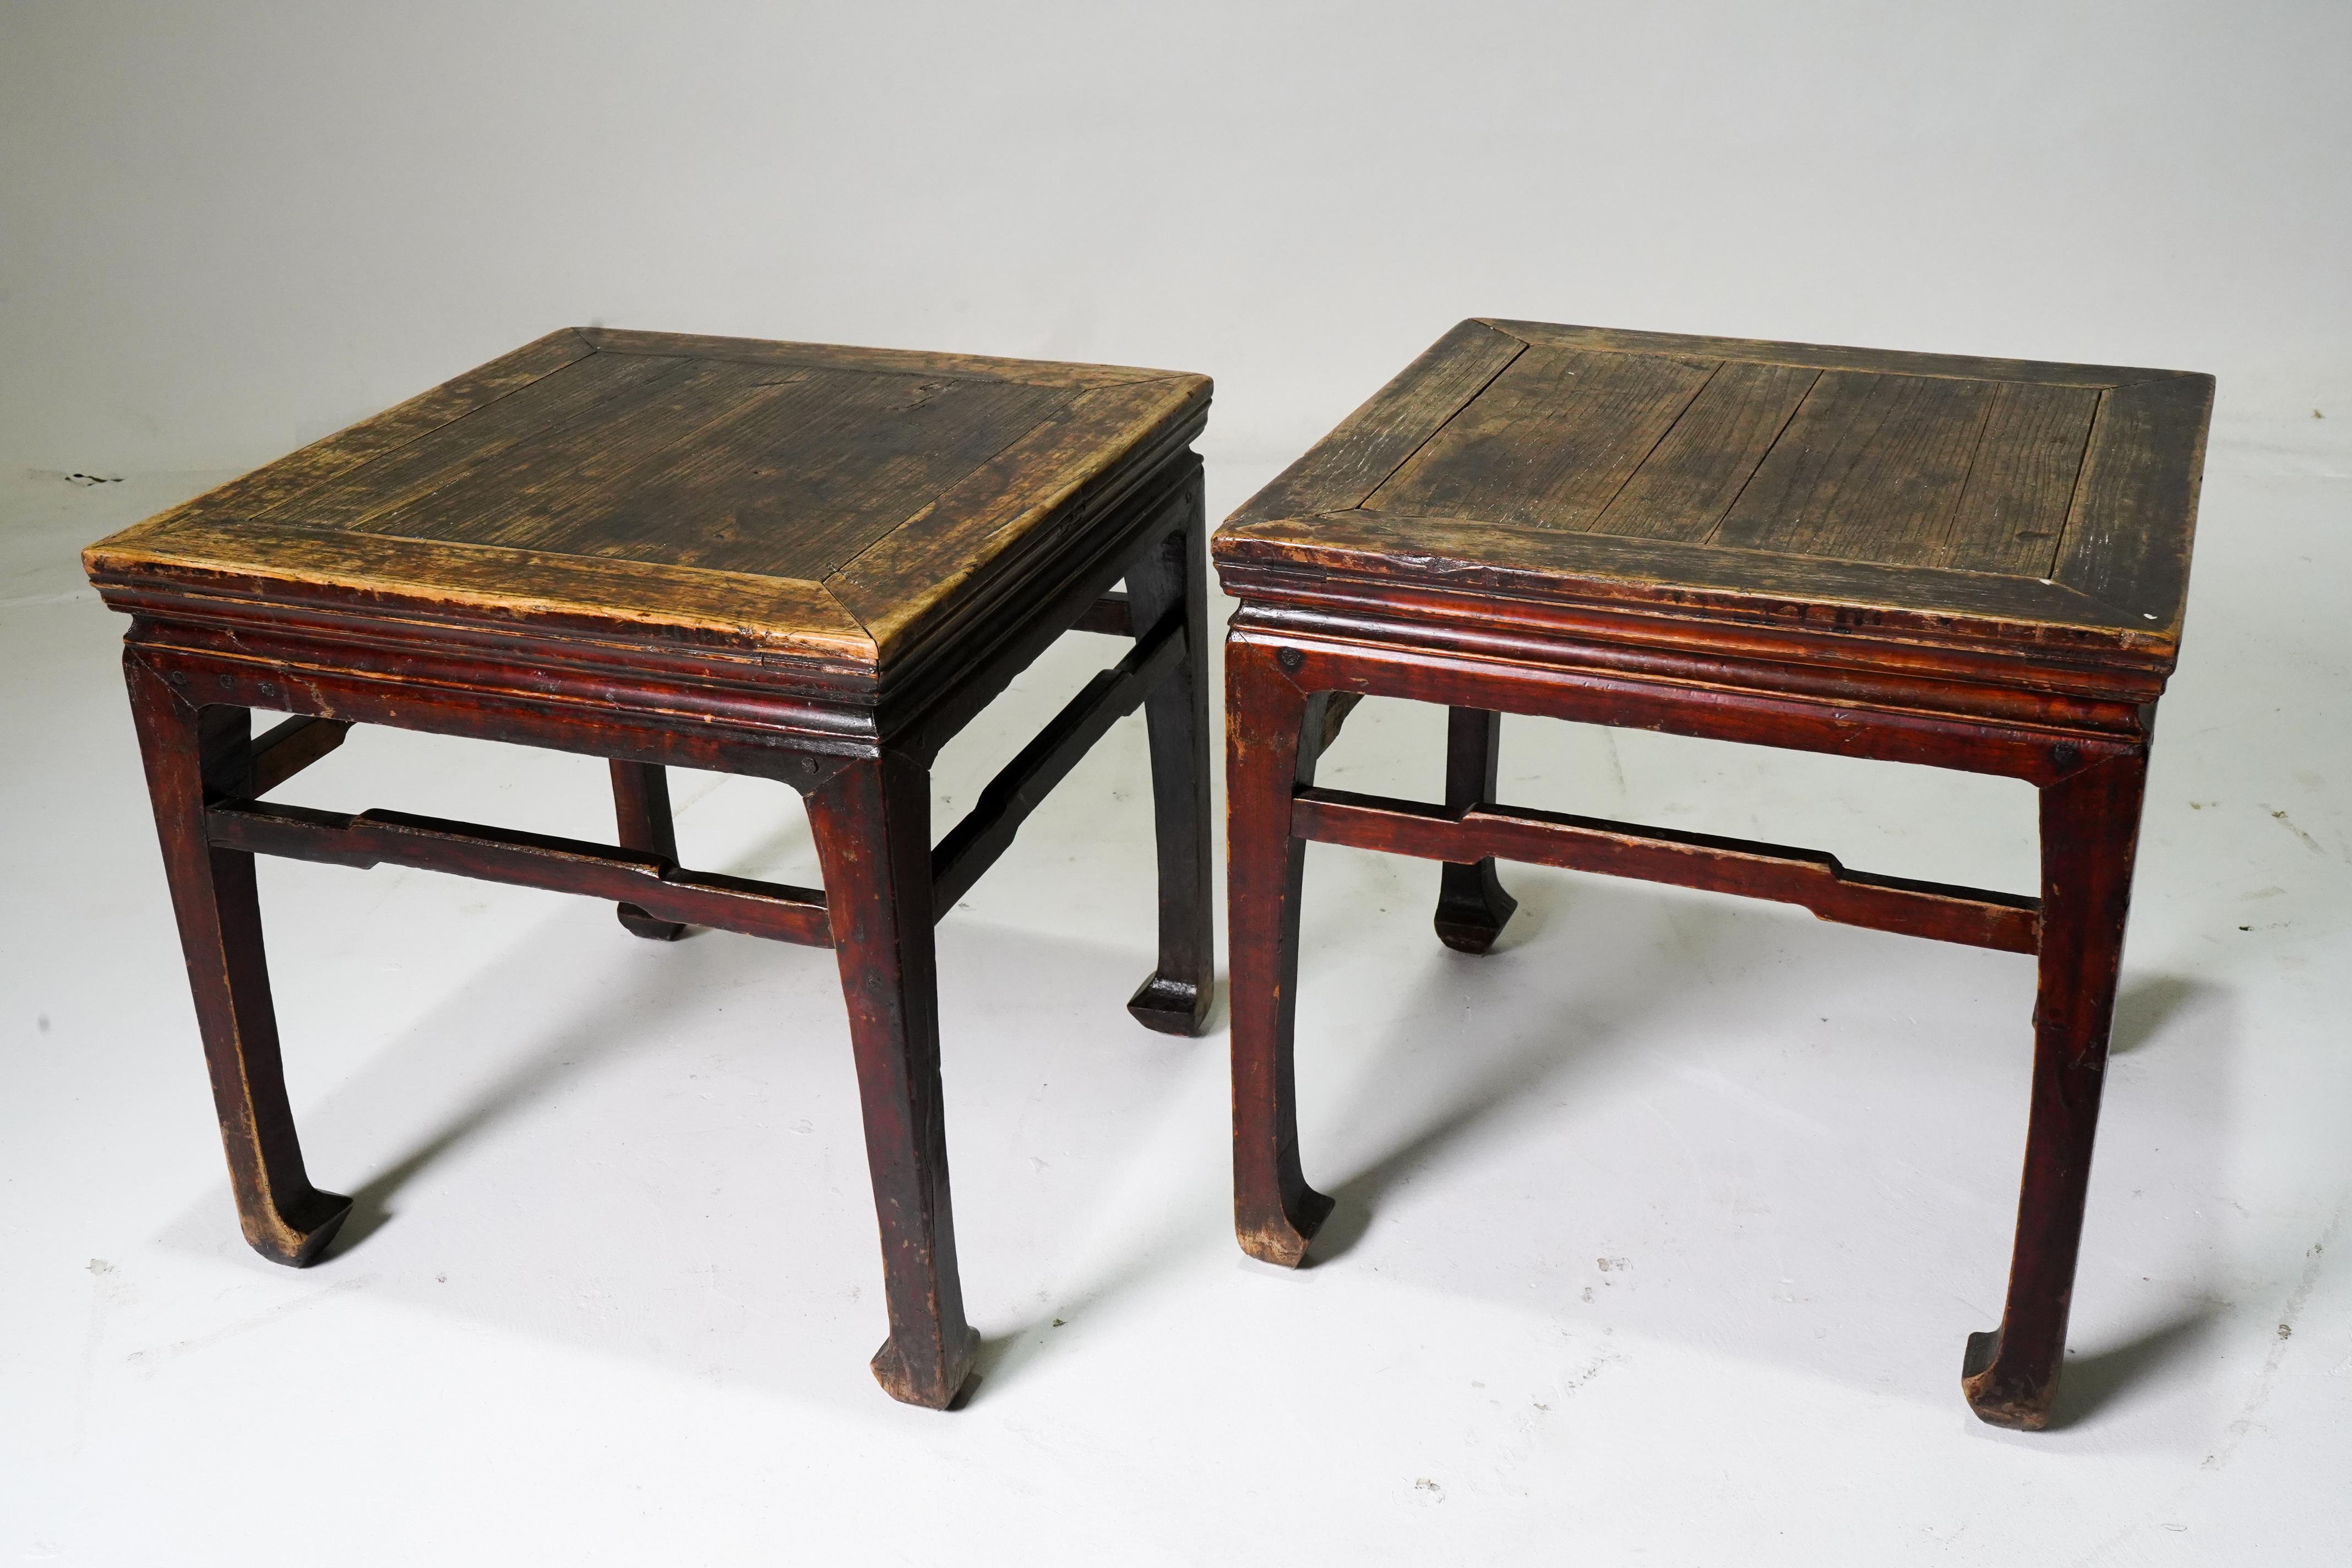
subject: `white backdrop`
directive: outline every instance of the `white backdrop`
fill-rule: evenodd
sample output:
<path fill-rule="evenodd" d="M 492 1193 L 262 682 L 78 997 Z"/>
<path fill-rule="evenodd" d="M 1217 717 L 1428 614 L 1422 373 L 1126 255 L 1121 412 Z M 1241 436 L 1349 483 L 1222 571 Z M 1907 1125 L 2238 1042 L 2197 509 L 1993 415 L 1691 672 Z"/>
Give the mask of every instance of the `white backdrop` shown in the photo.
<path fill-rule="evenodd" d="M 808 1563 L 2337 1563 L 2352 1532 L 2352 1157 L 2342 977 L 2351 970 L 2352 583 L 2352 4 L 1760 5 L 654 5 L 0 3 L 0 1561 L 89 1565 Z M 864 1371 L 883 1324 L 846 1033 L 830 957 L 713 932 L 670 948 L 628 939 L 595 903 L 426 874 L 264 863 L 272 970 L 310 1171 L 371 1215 L 310 1270 L 276 1269 L 238 1239 L 115 660 L 122 626 L 82 583 L 80 545 L 556 326 L 587 323 L 1127 362 L 1212 373 L 1211 510 L 1229 508 L 1456 319 L 1472 314 L 2210 371 L 2221 380 L 2184 662 L 2163 707 L 2058 1429 L 2027 1437 L 1975 1422 L 1955 1387 L 1965 1334 L 1998 1321 L 2024 1131 L 2032 963 L 1817 922 L 1797 910 L 1512 865 L 1520 910 L 1496 953 L 1470 961 L 1433 940 L 1429 867 L 1320 845 L 1309 858 L 1298 1061 L 1307 1173 L 1342 1202 L 1311 1269 L 1252 1265 L 1232 1245 L 1224 1039 L 1147 1036 L 1119 1008 L 1150 960 L 1150 841 L 1141 721 L 1124 721 L 939 931 L 956 1222 L 983 1385 L 952 1418 L 893 1405 Z M 2027 890 L 2035 878 L 2029 791 L 2011 781 L 1511 719 L 1504 799 L 1827 849 L 1868 870 Z M 299 804 L 408 810 L 593 838 L 613 821 L 594 761 L 372 727 L 299 781 Z M 696 866 L 791 882 L 816 875 L 799 814 L 759 781 L 678 772 L 679 833 Z M 1066 637 L 942 756 L 933 792 L 943 824 L 1098 665 L 1101 638 Z M 1425 797 L 1435 786 L 1442 714 L 1376 701 L 1352 721 L 1326 782 Z"/>
<path fill-rule="evenodd" d="M 2246 4 L 1181 5 L 354 5 L 5 0 L 0 34 L 0 459 L 41 468 L 132 470 L 251 465 L 555 326 L 580 322 L 1120 361 L 1208 372 L 1221 383 L 1208 452 L 1257 460 L 1294 452 L 1456 318 L 1475 314 L 2208 370 L 2221 377 L 2221 429 L 2295 441 L 2313 406 L 2352 418 L 2352 202 L 2351 6 Z"/>

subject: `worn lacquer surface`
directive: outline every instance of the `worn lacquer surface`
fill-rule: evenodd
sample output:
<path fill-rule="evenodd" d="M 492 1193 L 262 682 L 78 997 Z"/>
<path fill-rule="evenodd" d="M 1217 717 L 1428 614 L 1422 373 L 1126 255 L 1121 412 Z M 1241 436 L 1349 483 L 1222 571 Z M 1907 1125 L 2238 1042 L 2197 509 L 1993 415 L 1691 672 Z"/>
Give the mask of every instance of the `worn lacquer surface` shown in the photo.
<path fill-rule="evenodd" d="M 2176 374 L 1472 321 L 1458 327 L 1227 522 L 1213 545 L 1226 589 L 1242 602 L 1228 640 L 1228 815 L 1236 1234 L 1244 1251 L 1275 1264 L 1301 1264 L 1334 1204 L 1306 1181 L 1293 1056 L 1305 844 L 1313 839 L 1443 861 L 1435 929 L 1458 952 L 1486 952 L 1513 915 L 1494 863 L 1504 858 L 1799 904 L 1825 920 L 2038 956 L 2031 1115 L 2009 1291 L 2000 1328 L 1969 1340 L 1962 1392 L 1984 1421 L 2029 1430 L 2047 1424 L 2063 1361 L 2155 701 L 2175 660 L 2211 380 Z M 2021 778 L 2041 791 L 2042 875 L 2039 899 L 1856 872 L 1820 852 L 1510 806 L 1495 801 L 1503 711 Z M 1314 788 L 1315 765 L 1348 706 L 1370 695 L 1449 709 L 1442 804 Z"/>
<path fill-rule="evenodd" d="M 677 638 L 868 669 L 929 656 L 959 598 L 1004 592 L 1027 568 L 1196 434 L 1205 417 L 1207 378 L 1170 372 L 600 329 L 558 331 L 403 405 L 90 547 L 85 562 L 100 584 L 156 585 L 265 599 L 319 595 L 397 615 L 548 622 L 626 638 Z"/>
<path fill-rule="evenodd" d="M 1221 563 L 1305 567 L 1345 576 L 1437 575 L 1518 597 L 1597 604 L 1638 599 L 1649 612 L 1860 624 L 1948 643 L 2074 651 L 2141 668 L 2168 668 L 2177 654 L 2211 378 L 2185 373 L 1736 341 L 1481 319 L 1464 322 L 1234 516 L 1216 544 Z"/>
<path fill-rule="evenodd" d="M 261 853 L 354 868 L 402 866 L 611 900 L 628 932 L 668 942 L 700 925 L 835 950 L 851 1026 L 889 1332 L 871 1368 L 893 1398 L 944 1409 L 967 1387 L 980 1342 L 963 1310 L 948 1171 L 934 923 L 1006 849 L 1036 806 L 1125 713 L 1147 710 L 1160 868 L 1158 961 L 1129 1005 L 1134 1019 L 1160 1033 L 1197 1033 L 1213 998 L 1202 467 L 1187 445 L 1206 419 L 1207 380 L 1161 372 L 596 330 L 558 333 L 88 550 L 89 575 L 131 624 L 124 663 L 240 1223 L 257 1251 L 294 1267 L 320 1258 L 352 1204 L 310 1184 L 294 1127 L 264 953 L 254 858 Z M 615 845 L 377 810 L 336 813 L 259 799 L 337 747 L 358 723 L 583 752 L 610 763 Z M 986 788 L 968 818 L 933 844 L 930 761 L 1055 640 L 1071 629 L 1114 632 L 1132 645 Z M 753 775 L 803 795 L 825 887 L 813 889 L 682 868 L 667 784 L 672 766 Z M 256 741 L 254 708 L 294 715 Z"/>

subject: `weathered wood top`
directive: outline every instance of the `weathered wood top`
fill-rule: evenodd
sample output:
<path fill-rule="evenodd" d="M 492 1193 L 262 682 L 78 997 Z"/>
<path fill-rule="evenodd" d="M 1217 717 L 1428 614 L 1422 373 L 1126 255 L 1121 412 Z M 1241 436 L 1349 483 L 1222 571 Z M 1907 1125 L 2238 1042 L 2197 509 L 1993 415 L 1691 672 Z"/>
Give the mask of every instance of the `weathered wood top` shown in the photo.
<path fill-rule="evenodd" d="M 2212 378 L 2170 371 L 2006 361 L 1476 320 L 1457 326 L 1230 519 L 1214 542 L 1221 566 L 1273 566 L 1695 617 L 1731 616 L 2030 650 L 2060 647 L 2168 668 L 2178 647 Z"/>
<path fill-rule="evenodd" d="M 371 613 L 468 618 L 730 645 L 878 667 L 906 654 L 973 593 L 1005 594 L 1105 498 L 1186 445 L 1204 422 L 1211 384 L 1202 376 L 1147 370 L 599 329 L 562 330 L 88 549 L 84 564 L 100 586 L 181 588 L 251 598 L 346 601 Z"/>

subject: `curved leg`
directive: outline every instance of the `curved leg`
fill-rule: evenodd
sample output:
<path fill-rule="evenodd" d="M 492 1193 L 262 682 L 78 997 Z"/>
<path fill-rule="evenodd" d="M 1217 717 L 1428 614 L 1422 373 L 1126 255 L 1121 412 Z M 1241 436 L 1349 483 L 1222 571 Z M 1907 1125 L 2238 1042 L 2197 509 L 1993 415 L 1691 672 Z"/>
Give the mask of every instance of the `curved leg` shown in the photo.
<path fill-rule="evenodd" d="M 1310 700 L 1281 671 L 1274 649 L 1230 639 L 1227 645 L 1228 891 L 1236 1229 L 1241 1247 L 1261 1260 L 1296 1268 L 1334 1204 L 1307 1184 L 1297 1150 L 1293 1043 L 1304 845 L 1290 830 L 1294 788 L 1311 778 L 1316 757 L 1309 733 L 1319 735 L 1328 695 Z"/>
<path fill-rule="evenodd" d="M 890 1335 L 871 1362 L 877 1380 L 897 1400 L 934 1408 L 947 1408 L 961 1391 L 977 1353 L 980 1338 L 965 1320 L 955 1252 L 942 1109 L 932 915 L 928 769 L 911 758 L 890 753 L 845 765 L 807 796 L 808 814 L 820 858 L 855 1051 L 869 1165 L 880 1229 Z"/>
<path fill-rule="evenodd" d="M 1127 579 L 1133 626 L 1140 636 L 1174 610 L 1184 615 L 1185 655 L 1144 700 L 1151 761 L 1159 890 L 1159 952 L 1157 967 L 1127 1005 L 1138 1021 L 1161 1033 L 1196 1035 L 1206 1021 L 1213 993 L 1213 954 L 1207 649 L 1205 526 L 1200 477 L 1196 474 L 1186 489 L 1184 524 L 1129 567 Z"/>
<path fill-rule="evenodd" d="M 266 1258 L 298 1268 L 316 1260 L 348 1215 L 351 1199 L 314 1188 L 307 1176 L 288 1099 L 266 962 L 252 855 L 209 845 L 205 817 L 207 792 L 238 798 L 251 792 L 250 711 L 245 708 L 196 707 L 179 688 L 132 654 L 125 655 L 126 677 L 242 1231 L 249 1244 Z"/>
<path fill-rule="evenodd" d="M 676 838 L 665 770 L 661 765 L 616 761 L 610 762 L 619 844 L 624 848 L 656 854 L 675 862 L 677 858 Z M 655 941 L 677 941 L 688 930 L 684 924 L 659 920 L 634 903 L 621 903 L 615 907 L 619 922 L 634 934 Z"/>
<path fill-rule="evenodd" d="M 1440 895 L 1434 919 L 1435 931 L 1445 946 L 1472 954 L 1488 952 L 1518 905 L 1500 883 L 1492 857 L 1471 864 L 1446 863 L 1442 868 Z M 1501 714 L 1490 710 L 1453 707 L 1449 710 L 1445 805 L 1455 811 L 1493 800 L 1496 785 Z"/>
<path fill-rule="evenodd" d="M 2146 765 L 2144 754 L 2110 760 L 2043 788 L 2041 797 L 2042 899 L 2032 1103 L 2011 1274 L 2000 1328 L 1970 1336 L 1963 1368 L 1963 1391 L 1978 1416 L 1996 1426 L 2038 1430 L 2049 1421 L 2062 1362 L 2126 921 Z"/>

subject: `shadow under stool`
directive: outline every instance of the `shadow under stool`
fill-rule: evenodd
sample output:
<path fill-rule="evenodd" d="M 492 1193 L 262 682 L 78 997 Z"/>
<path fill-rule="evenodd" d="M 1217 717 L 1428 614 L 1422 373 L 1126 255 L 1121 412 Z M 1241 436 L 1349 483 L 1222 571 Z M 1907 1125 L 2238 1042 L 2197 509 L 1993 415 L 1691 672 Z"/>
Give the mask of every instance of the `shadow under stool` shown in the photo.
<path fill-rule="evenodd" d="M 1149 722 L 1160 880 L 1158 966 L 1128 1005 L 1151 1029 L 1196 1034 L 1213 985 L 1202 466 L 1188 446 L 1205 423 L 1210 382 L 1168 372 L 593 329 L 562 331 L 96 545 L 84 563 L 109 605 L 131 615 L 124 666 L 244 1235 L 263 1256 L 298 1267 L 319 1257 L 351 1206 L 308 1180 L 283 1082 L 252 857 L 415 867 L 615 900 L 628 931 L 664 940 L 698 924 L 835 950 L 848 1013 L 883 1252 L 889 1333 L 872 1367 L 894 1398 L 945 1408 L 964 1384 L 979 1345 L 960 1296 L 942 1116 L 934 925 L 1007 847 L 1025 816 L 1118 719 L 1142 706 Z M 351 816 L 263 801 L 357 722 L 579 752 L 611 763 L 618 845 L 596 845 L 375 810 Z M 669 764 L 759 776 L 803 797 L 824 884 L 821 891 L 680 868 L 663 771 Z M 1132 648 L 1076 697 L 934 845 L 929 774 L 933 757 L 1058 636 L 1073 628 L 1129 637 Z M 252 709 L 294 715 L 256 738 Z"/>
<path fill-rule="evenodd" d="M 1298 1265 L 1332 1202 L 1306 1183 L 1297 1142 L 1292 1053 L 1304 845 L 1313 839 L 1443 861 L 1435 927 L 1451 947 L 1484 952 L 1514 909 L 1494 869 L 1497 857 L 1787 901 L 1828 920 L 2039 956 L 2032 1083 L 2017 1236 L 2000 1327 L 1971 1336 L 1962 1367 L 1965 1397 L 1986 1422 L 2032 1429 L 2047 1424 L 2063 1354 L 2156 703 L 2177 658 L 2212 380 L 2200 374 L 1675 336 L 1504 321 L 1460 324 L 1229 520 L 1212 542 L 1223 587 L 1241 603 L 1226 639 L 1231 984 L 1236 1224 L 1242 1247 L 1263 1260 Z M 1502 711 L 1937 766 L 2026 780 L 2039 788 L 2042 887 L 2038 900 L 1853 872 L 1823 854 L 1503 805 L 1494 800 Z M 1364 695 L 1443 704 L 1451 710 L 1443 805 L 1316 788 L 1317 760 Z"/>

